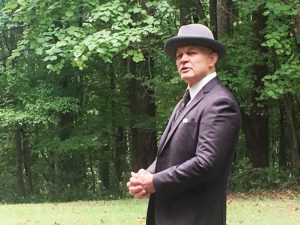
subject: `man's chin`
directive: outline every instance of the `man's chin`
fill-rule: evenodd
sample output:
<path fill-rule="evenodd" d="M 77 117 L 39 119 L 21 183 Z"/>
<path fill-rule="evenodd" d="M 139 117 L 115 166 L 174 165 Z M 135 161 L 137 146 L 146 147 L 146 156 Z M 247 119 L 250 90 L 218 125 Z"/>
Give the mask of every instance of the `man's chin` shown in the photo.
<path fill-rule="evenodd" d="M 188 73 L 181 73 L 181 75 L 180 75 L 182 80 L 189 80 L 193 78 L 193 75 L 191 73 L 187 72 Z"/>
<path fill-rule="evenodd" d="M 193 83 L 193 79 L 194 78 L 190 77 L 184 76 L 186 77 L 181 77 L 182 81 L 183 81 L 187 84 L 189 84 Z"/>
<path fill-rule="evenodd" d="M 181 73 L 180 76 L 182 80 L 189 79 L 190 79 L 194 76 L 189 72 L 185 73 Z"/>

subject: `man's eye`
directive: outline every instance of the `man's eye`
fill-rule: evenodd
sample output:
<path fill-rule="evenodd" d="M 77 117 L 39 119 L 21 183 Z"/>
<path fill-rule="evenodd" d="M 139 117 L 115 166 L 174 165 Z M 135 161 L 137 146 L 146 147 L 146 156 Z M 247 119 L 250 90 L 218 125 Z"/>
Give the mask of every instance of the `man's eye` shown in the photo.
<path fill-rule="evenodd" d="M 182 58 L 182 54 L 178 54 L 180 55 L 176 55 L 176 59 L 178 59 Z"/>

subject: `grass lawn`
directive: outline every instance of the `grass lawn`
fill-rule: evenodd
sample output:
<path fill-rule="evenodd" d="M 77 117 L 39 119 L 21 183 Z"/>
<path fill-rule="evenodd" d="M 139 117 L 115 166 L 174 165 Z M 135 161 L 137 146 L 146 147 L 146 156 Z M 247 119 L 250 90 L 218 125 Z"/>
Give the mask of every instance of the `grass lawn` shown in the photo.
<path fill-rule="evenodd" d="M 228 196 L 228 206 L 227 225 L 293 225 L 300 225 L 300 194 L 295 195 L 292 197 L 290 197 L 279 195 L 266 196 L 262 195 L 258 195 L 249 197 L 242 196 L 236 197 Z"/>
<path fill-rule="evenodd" d="M 83 202 L 61 203 L 27 204 L 9 205 L 0 205 L 0 224 L 3 225 L 104 225 L 136 225 L 145 224 L 145 216 L 147 200 L 143 200 L 127 199 L 128 200 L 108 201 L 97 201 Z M 289 196 L 262 195 L 248 196 L 243 195 L 229 196 L 228 201 L 228 212 L 227 225 L 296 225 L 300 224 L 300 194 L 297 195 Z"/>

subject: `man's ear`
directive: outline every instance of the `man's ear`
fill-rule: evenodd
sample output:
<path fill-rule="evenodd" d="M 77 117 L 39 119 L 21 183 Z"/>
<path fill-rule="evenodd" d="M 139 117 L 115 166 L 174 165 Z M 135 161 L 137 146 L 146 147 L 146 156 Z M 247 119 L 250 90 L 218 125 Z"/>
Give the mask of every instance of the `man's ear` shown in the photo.
<path fill-rule="evenodd" d="M 214 66 L 217 62 L 218 58 L 218 54 L 214 52 L 210 54 L 209 63 L 210 66 Z"/>

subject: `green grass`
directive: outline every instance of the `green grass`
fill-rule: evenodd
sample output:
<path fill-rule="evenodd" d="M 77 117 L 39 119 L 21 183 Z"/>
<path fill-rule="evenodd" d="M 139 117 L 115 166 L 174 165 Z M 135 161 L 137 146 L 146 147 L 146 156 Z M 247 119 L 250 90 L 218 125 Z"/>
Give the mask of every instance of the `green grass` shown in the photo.
<path fill-rule="evenodd" d="M 229 197 L 228 206 L 227 225 L 292 225 L 296 225 L 300 224 L 300 200 L 299 195 L 292 198 L 288 198 L 280 196 L 265 197 L 261 196 L 243 197 L 235 198 Z"/>
<path fill-rule="evenodd" d="M 136 225 L 145 224 L 145 217 L 147 200 L 143 200 L 127 199 L 128 200 L 108 201 L 97 201 L 83 202 L 61 203 L 27 204 L 5 205 L 0 205 L 0 224 L 3 225 L 104 225 Z M 228 212 L 227 225 L 295 225 L 300 224 L 300 196 L 298 195 L 292 198 L 279 196 L 261 197 L 257 196 L 230 196 L 228 200 Z"/>

